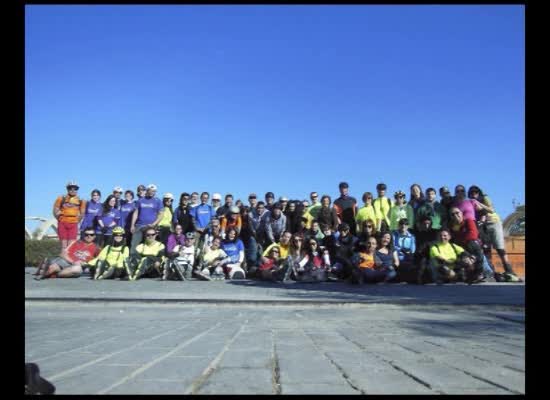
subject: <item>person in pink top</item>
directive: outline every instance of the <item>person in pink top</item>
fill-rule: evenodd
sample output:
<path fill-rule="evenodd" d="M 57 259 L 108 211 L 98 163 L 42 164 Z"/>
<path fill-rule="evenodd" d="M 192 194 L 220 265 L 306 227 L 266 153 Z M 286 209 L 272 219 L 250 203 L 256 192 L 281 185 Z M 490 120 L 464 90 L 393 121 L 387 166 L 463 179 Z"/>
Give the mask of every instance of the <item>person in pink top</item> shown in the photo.
<path fill-rule="evenodd" d="M 455 188 L 455 196 L 450 208 L 457 207 L 461 211 L 464 220 L 476 220 L 475 213 L 475 203 L 470 199 L 466 198 L 466 188 L 462 185 L 457 185 Z"/>

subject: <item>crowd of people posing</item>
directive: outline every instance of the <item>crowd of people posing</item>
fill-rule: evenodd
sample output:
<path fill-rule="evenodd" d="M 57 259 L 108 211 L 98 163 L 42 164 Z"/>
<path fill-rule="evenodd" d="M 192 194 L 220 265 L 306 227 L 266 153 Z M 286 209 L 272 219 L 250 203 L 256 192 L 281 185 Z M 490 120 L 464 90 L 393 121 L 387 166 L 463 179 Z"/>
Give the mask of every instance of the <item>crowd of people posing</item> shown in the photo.
<path fill-rule="evenodd" d="M 439 202 L 434 187 L 423 191 L 418 184 L 411 185 L 409 197 L 402 191 L 395 192 L 392 199 L 386 196 L 386 186 L 383 182 L 376 186 L 377 196 L 367 191 L 362 196 L 362 206 L 351 196 L 346 181 L 339 184 L 340 196 L 333 202 L 330 196 L 311 192 L 309 200 L 290 200 L 283 196 L 276 201 L 273 192 L 267 192 L 261 202 L 253 192 L 248 196 L 248 206 L 227 193 L 222 205 L 221 194 L 197 193 L 181 193 L 176 207 L 172 193 L 166 193 L 159 200 L 155 184 L 137 186 L 137 193 L 117 187 L 101 203 L 101 191 L 93 190 L 89 201 L 81 200 L 77 193 L 79 186 L 74 182 L 68 182 L 66 195 L 59 196 L 55 202 L 53 212 L 58 221 L 58 236 L 63 248 L 59 257 L 45 259 L 37 269 L 37 279 L 60 277 L 79 277 L 87 268 L 94 279 L 118 278 L 132 280 L 144 277 L 185 280 L 193 278 L 204 280 L 253 278 L 262 280 L 312 282 L 344 280 L 356 284 L 402 282 L 422 284 L 456 282 L 478 283 L 489 280 L 518 281 L 505 251 L 502 223 L 489 198 L 479 187 L 456 185 L 453 196 L 447 186 L 439 189 Z M 506 272 L 496 274 L 490 259 L 493 247 L 501 260 Z"/>

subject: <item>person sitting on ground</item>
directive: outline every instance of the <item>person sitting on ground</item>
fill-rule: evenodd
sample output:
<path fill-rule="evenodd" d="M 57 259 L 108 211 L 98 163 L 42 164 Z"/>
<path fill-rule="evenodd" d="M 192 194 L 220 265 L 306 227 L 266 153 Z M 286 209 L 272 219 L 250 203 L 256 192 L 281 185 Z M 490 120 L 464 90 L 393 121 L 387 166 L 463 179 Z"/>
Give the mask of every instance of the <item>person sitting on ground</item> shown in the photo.
<path fill-rule="evenodd" d="M 278 247 L 280 254 L 280 258 L 285 259 L 288 257 L 288 253 L 290 248 L 290 242 L 292 235 L 289 231 L 284 231 L 280 239 L 280 243 L 274 243 L 267 247 L 262 256 L 261 263 L 267 262 L 267 258 L 270 254 L 270 250 L 274 247 Z"/>
<path fill-rule="evenodd" d="M 182 281 L 192 279 L 193 269 L 195 261 L 195 232 L 189 232 L 184 235 L 184 245 L 178 244 L 166 251 L 168 258 L 165 262 L 164 270 L 162 276 L 162 280 L 169 280 L 173 279 Z"/>
<path fill-rule="evenodd" d="M 519 281 L 506 253 L 503 229 L 500 217 L 496 212 L 489 197 L 477 186 L 473 185 L 468 190 L 468 197 L 473 200 L 476 212 L 476 216 L 480 214 L 485 214 L 485 221 L 484 226 L 486 230 L 489 247 L 495 248 L 500 258 L 506 274 L 511 281 Z M 489 259 L 488 261 L 490 262 L 491 251 L 488 251 Z"/>
<path fill-rule="evenodd" d="M 228 256 L 220 247 L 222 242 L 220 237 L 215 237 L 210 245 L 206 249 L 204 253 L 202 254 L 200 262 L 200 271 L 203 275 L 212 277 L 212 278 L 217 280 L 221 280 L 225 279 L 224 272 L 222 267 L 224 263 L 229 263 Z"/>
<path fill-rule="evenodd" d="M 296 280 L 300 282 L 322 282 L 327 280 L 329 270 L 331 265 L 330 256 L 328 250 L 320 250 L 318 242 L 314 237 L 307 239 L 305 252 L 305 255 L 299 263 L 297 270 Z"/>
<path fill-rule="evenodd" d="M 450 231 L 452 234 L 454 243 L 460 246 L 464 249 L 476 259 L 473 270 L 467 272 L 466 277 L 468 283 L 475 283 L 482 282 L 493 275 L 492 271 L 484 271 L 484 257 L 475 220 L 469 219 L 465 219 L 462 213 L 458 207 L 452 206 L 450 210 L 451 219 L 450 222 Z"/>
<path fill-rule="evenodd" d="M 399 258 L 397 252 L 393 247 L 393 241 L 390 232 L 386 232 L 381 235 L 379 247 L 376 252 L 376 256 L 380 259 L 381 264 L 380 265 L 379 270 L 385 272 L 385 276 L 383 280 L 378 283 L 384 284 L 389 282 L 395 278 L 397 274 L 396 270 L 399 266 Z"/>
<path fill-rule="evenodd" d="M 430 260 L 430 267 L 433 281 L 438 284 L 460 281 L 465 279 L 464 263 L 459 260 L 462 253 L 468 253 L 460 246 L 450 242 L 451 236 L 450 231 L 444 227 L 439 233 L 439 241 L 432 245 L 429 250 Z"/>
<path fill-rule="evenodd" d="M 286 216 L 282 212 L 282 208 L 281 204 L 277 203 L 273 205 L 271 213 L 266 222 L 266 244 L 269 244 L 278 242 L 282 233 L 286 230 Z"/>
<path fill-rule="evenodd" d="M 183 246 L 185 243 L 185 239 L 186 237 L 183 228 L 180 224 L 176 224 L 174 232 L 169 235 L 167 239 L 166 248 L 166 254 L 168 258 L 172 258 L 178 255 L 178 251 L 173 249 L 177 246 Z"/>
<path fill-rule="evenodd" d="M 36 279 L 57 278 L 75 278 L 80 276 L 83 271 L 83 265 L 98 255 L 99 251 L 98 247 L 94 244 L 95 233 L 92 227 L 89 227 L 84 230 L 84 240 L 75 240 L 69 243 L 68 247 L 63 249 L 60 256 L 44 260 L 44 261 L 38 268 Z"/>
<path fill-rule="evenodd" d="M 95 272 L 93 279 L 97 280 L 118 278 L 122 279 L 128 276 L 129 270 L 126 261 L 129 256 L 129 248 L 126 244 L 125 239 L 125 233 L 124 228 L 116 226 L 112 232 L 112 243 L 104 248 L 97 257 L 89 261 L 86 266 L 95 266 Z"/>
<path fill-rule="evenodd" d="M 327 246 L 333 265 L 330 271 L 329 278 L 330 280 L 347 279 L 351 277 L 353 266 L 352 259 L 358 239 L 351 234 L 349 225 L 346 222 L 339 225 L 339 236 L 334 243 L 333 247 Z"/>
<path fill-rule="evenodd" d="M 266 257 L 262 257 L 262 262 L 258 268 L 258 272 L 257 277 L 263 280 L 274 281 L 278 279 L 280 270 L 284 259 L 280 257 L 280 249 L 278 245 L 275 244 L 269 247 L 269 253 Z"/>
<path fill-rule="evenodd" d="M 417 232 L 415 236 L 416 240 L 415 264 L 418 270 L 417 281 L 418 284 L 422 284 L 431 282 L 431 273 L 428 267 L 430 254 L 430 247 L 438 240 L 439 234 L 439 230 L 432 229 L 432 218 L 428 215 L 425 214 L 420 216 L 419 224 L 417 224 Z"/>
<path fill-rule="evenodd" d="M 331 202 L 331 197 L 327 195 L 323 195 L 321 198 L 321 206 L 318 210 L 317 217 L 316 221 L 322 226 L 324 224 L 328 225 L 331 229 L 333 231 L 337 230 L 338 226 L 338 218 L 337 213 L 335 208 L 330 206 Z"/>
<path fill-rule="evenodd" d="M 157 277 L 162 276 L 161 265 L 165 258 L 165 245 L 156 240 L 157 234 L 156 229 L 150 226 L 144 229 L 144 242 L 137 245 L 135 254 L 131 254 L 127 262 L 129 269 L 129 280 L 134 281 L 143 277 Z"/>
<path fill-rule="evenodd" d="M 382 267 L 382 261 L 376 256 L 377 244 L 377 239 L 372 235 L 366 242 L 359 245 L 358 248 L 358 256 L 354 260 L 354 267 L 352 273 L 352 283 L 363 285 L 365 283 L 375 283 L 383 281 L 388 277 L 389 270 Z"/>
<path fill-rule="evenodd" d="M 376 229 L 376 224 L 374 219 L 368 219 L 363 221 L 360 225 L 359 224 L 361 232 L 358 238 L 359 239 L 359 243 L 367 243 L 368 239 L 372 237 L 378 238 L 378 233 Z"/>
<path fill-rule="evenodd" d="M 409 222 L 405 217 L 399 221 L 399 229 L 392 232 L 392 237 L 394 248 L 397 252 L 399 260 L 399 266 L 397 278 L 400 282 L 415 283 L 417 282 L 418 273 L 417 268 L 414 262 L 414 256 L 416 249 L 415 235 L 408 231 L 409 226 Z"/>
<path fill-rule="evenodd" d="M 238 237 L 242 228 L 242 219 L 240 214 L 241 210 L 236 206 L 232 206 L 226 214 L 220 218 L 221 232 L 222 238 L 225 239 L 229 229 L 234 229 L 237 233 Z"/>
<path fill-rule="evenodd" d="M 398 191 L 394 193 L 395 202 L 390 211 L 390 232 L 398 229 L 399 221 L 404 218 L 408 220 L 410 224 L 414 225 L 414 211 L 411 205 L 405 203 L 405 199 L 406 195 L 403 191 Z"/>
<path fill-rule="evenodd" d="M 300 264 L 303 260 L 305 255 L 302 250 L 303 238 L 298 234 L 293 234 L 290 241 L 290 246 L 287 259 L 283 263 L 283 268 L 278 271 L 279 273 L 276 279 L 284 282 L 289 281 L 293 278 L 296 280 L 298 280 L 299 269 L 302 268 L 299 272 L 303 272 L 303 266 L 305 263 Z"/>
<path fill-rule="evenodd" d="M 233 280 L 240 279 L 245 279 L 246 275 L 243 267 L 243 263 L 245 259 L 243 242 L 237 236 L 237 232 L 235 228 L 230 228 L 227 232 L 227 237 L 222 242 L 221 249 L 227 254 L 229 261 L 223 265 L 224 272 L 228 278 Z"/>
<path fill-rule="evenodd" d="M 375 210 L 376 216 L 376 230 L 379 232 L 390 232 L 390 211 L 392 207 L 392 201 L 386 196 L 386 192 L 387 186 L 383 183 L 379 183 L 376 187 L 377 192 L 378 196 L 373 202 L 373 206 Z"/>
<path fill-rule="evenodd" d="M 358 237 L 364 231 L 362 231 L 365 221 L 370 219 L 371 220 L 376 221 L 376 213 L 374 208 L 372 204 L 373 196 L 371 192 L 365 192 L 362 197 L 362 201 L 364 202 L 364 206 L 359 209 L 356 216 L 357 230 Z"/>

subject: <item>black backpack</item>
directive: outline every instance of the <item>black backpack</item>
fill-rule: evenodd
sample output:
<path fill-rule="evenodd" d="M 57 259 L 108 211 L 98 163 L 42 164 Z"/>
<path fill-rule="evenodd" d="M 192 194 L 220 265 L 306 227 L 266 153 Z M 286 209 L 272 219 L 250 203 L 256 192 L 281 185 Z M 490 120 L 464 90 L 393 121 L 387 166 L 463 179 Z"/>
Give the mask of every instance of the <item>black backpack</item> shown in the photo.
<path fill-rule="evenodd" d="M 42 377 L 40 375 L 38 366 L 34 363 L 25 363 L 25 395 L 34 395 L 55 394 L 55 386 L 51 383 Z"/>

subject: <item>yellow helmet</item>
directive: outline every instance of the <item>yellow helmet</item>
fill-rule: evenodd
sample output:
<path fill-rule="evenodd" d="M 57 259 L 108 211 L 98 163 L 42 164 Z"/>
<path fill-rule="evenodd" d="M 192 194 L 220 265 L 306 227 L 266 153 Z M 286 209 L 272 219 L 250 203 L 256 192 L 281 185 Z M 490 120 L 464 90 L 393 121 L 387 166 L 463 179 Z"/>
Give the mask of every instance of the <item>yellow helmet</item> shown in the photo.
<path fill-rule="evenodd" d="M 124 229 L 121 227 L 118 226 L 116 227 L 112 230 L 113 235 L 124 235 L 125 232 Z"/>

